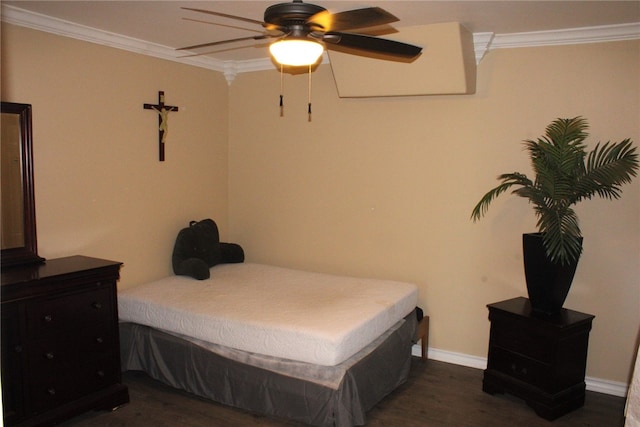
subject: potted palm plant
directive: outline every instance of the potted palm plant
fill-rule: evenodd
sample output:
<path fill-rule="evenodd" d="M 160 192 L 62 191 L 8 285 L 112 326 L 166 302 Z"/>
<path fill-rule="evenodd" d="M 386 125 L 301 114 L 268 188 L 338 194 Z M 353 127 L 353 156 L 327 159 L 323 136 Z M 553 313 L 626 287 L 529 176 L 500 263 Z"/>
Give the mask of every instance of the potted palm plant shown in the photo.
<path fill-rule="evenodd" d="M 536 140 L 525 140 L 525 146 L 530 156 L 535 176 L 533 180 L 518 172 L 503 174 L 498 177 L 500 184 L 486 193 L 472 210 L 471 218 L 476 222 L 486 213 L 491 202 L 501 194 L 514 187 L 511 193 L 526 198 L 533 204 L 537 220 L 538 233 L 523 234 L 523 250 L 527 288 L 532 308 L 535 312 L 553 316 L 561 310 L 572 282 L 582 250 L 582 237 L 577 216 L 572 206 L 583 200 L 597 196 L 609 199 L 619 199 L 622 193 L 621 186 L 636 176 L 638 168 L 638 154 L 630 139 L 614 143 L 597 144 L 593 150 L 587 153 L 585 142 L 588 126 L 587 120 L 581 117 L 565 119 L 556 119 L 547 127 L 544 135 Z"/>

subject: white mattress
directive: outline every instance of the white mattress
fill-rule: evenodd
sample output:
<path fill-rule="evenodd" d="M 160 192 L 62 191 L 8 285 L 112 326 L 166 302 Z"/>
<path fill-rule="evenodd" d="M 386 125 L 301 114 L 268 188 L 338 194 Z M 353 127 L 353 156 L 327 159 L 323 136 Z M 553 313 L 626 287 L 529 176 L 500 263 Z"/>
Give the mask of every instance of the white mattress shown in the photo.
<path fill-rule="evenodd" d="M 417 287 L 413 284 L 386 280 L 355 278 L 308 272 L 250 263 L 217 265 L 211 269 L 211 278 L 201 281 L 185 276 L 174 276 L 119 291 L 118 296 L 119 317 L 121 321 L 132 322 L 244 351 L 327 366 L 339 364 L 369 344 L 413 310 L 417 303 Z"/>

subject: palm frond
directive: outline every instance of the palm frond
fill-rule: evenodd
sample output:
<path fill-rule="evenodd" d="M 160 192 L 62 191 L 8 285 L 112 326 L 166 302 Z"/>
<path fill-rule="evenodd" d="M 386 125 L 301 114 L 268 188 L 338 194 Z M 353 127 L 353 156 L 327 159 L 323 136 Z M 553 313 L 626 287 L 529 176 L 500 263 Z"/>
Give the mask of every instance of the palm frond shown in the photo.
<path fill-rule="evenodd" d="M 585 141 L 588 135 L 588 123 L 582 116 L 572 118 L 555 120 L 545 128 L 545 134 L 536 140 L 524 140 L 525 147 L 529 154 L 535 177 L 533 182 L 521 173 L 504 174 L 497 178 L 502 182 L 498 186 L 486 193 L 474 209 L 471 215 L 474 221 L 479 220 L 487 211 L 491 201 L 514 186 L 513 194 L 526 198 L 534 205 L 534 210 L 538 220 L 537 227 L 544 235 L 544 243 L 547 254 L 552 261 L 563 263 L 578 259 L 581 253 L 581 235 L 577 216 L 571 206 L 582 200 L 591 198 L 595 195 L 609 199 L 618 199 L 622 193 L 622 185 L 631 182 L 639 167 L 638 154 L 630 139 L 626 139 L 618 143 L 597 144 L 587 155 Z"/>
<path fill-rule="evenodd" d="M 626 139 L 618 143 L 607 142 L 603 145 L 598 144 L 588 155 L 584 174 L 576 181 L 576 191 L 579 200 L 588 199 L 595 195 L 609 199 L 619 199 L 622 193 L 621 185 L 632 182 L 632 178 L 636 176 L 639 165 L 637 152 L 630 139 Z"/>
<path fill-rule="evenodd" d="M 486 193 L 477 204 L 472 211 L 471 217 L 475 222 L 485 215 L 491 202 L 500 195 L 515 185 L 519 185 L 525 187 L 531 186 L 533 185 L 532 181 L 527 178 L 526 175 L 516 172 L 508 174 L 502 174 L 497 178 L 503 182 Z"/>
<path fill-rule="evenodd" d="M 564 119 L 556 119 L 546 128 L 545 135 L 552 141 L 554 145 L 570 145 L 580 149 L 584 149 L 583 141 L 588 137 L 588 125 L 587 120 L 579 116 L 574 118 Z"/>
<path fill-rule="evenodd" d="M 538 221 L 537 225 L 539 230 L 543 235 L 543 241 L 547 255 L 552 261 L 563 264 L 569 261 L 574 261 L 578 259 L 581 253 L 582 248 L 581 241 L 581 232 L 579 227 L 578 218 L 574 210 L 567 206 L 564 210 L 550 209 L 543 209 L 536 211 L 538 217 Z"/>

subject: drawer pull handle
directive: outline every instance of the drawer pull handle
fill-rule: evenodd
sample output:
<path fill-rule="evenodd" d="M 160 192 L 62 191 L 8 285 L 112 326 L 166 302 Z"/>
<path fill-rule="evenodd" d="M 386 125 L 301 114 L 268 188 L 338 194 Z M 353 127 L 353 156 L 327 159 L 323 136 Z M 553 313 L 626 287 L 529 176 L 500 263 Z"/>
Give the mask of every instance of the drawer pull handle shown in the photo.
<path fill-rule="evenodd" d="M 14 347 L 14 351 L 17 353 L 21 353 L 23 350 L 23 349 L 22 345 L 17 345 Z"/>
<path fill-rule="evenodd" d="M 43 317 L 43 320 L 46 322 L 52 322 L 53 320 L 53 316 L 49 314 Z"/>
<path fill-rule="evenodd" d="M 49 352 L 45 353 L 45 358 L 49 360 L 55 359 L 54 358 L 54 354 L 52 352 Z"/>
<path fill-rule="evenodd" d="M 96 343 L 101 344 L 105 341 L 104 340 L 102 337 L 97 337 L 96 339 Z"/>
<path fill-rule="evenodd" d="M 101 378 L 102 378 L 106 375 L 105 374 L 103 370 L 99 370 L 98 372 L 97 370 L 97 376 Z"/>
<path fill-rule="evenodd" d="M 524 375 L 526 376 L 528 373 L 528 371 L 526 367 L 518 368 L 518 366 L 514 363 L 512 363 L 510 367 L 512 372 L 517 374 Z"/>
<path fill-rule="evenodd" d="M 92 305 L 93 308 L 98 310 L 102 308 L 102 304 L 99 302 L 94 302 Z"/>
<path fill-rule="evenodd" d="M 56 392 L 55 388 L 51 387 L 50 386 L 47 390 L 47 392 L 50 396 L 54 396 L 56 393 Z"/>

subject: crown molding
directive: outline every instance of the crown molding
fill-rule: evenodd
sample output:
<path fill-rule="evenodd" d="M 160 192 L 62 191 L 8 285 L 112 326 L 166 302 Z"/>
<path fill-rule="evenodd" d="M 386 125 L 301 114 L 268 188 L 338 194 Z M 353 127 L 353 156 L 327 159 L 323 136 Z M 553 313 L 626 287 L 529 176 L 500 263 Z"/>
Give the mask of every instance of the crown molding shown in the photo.
<path fill-rule="evenodd" d="M 479 64 L 482 59 L 489 49 L 494 38 L 495 34 L 491 32 L 485 32 L 481 33 L 473 33 L 473 39 L 475 55 L 476 60 L 476 64 Z"/>
<path fill-rule="evenodd" d="M 628 24 L 623 24 L 603 26 L 566 29 L 550 31 L 528 32 L 504 34 L 496 34 L 490 46 L 491 49 L 504 48 L 512 48 L 559 45 L 593 43 L 607 42 L 640 39 L 640 23 L 630 23 Z"/>
<path fill-rule="evenodd" d="M 2 22 L 8 23 L 33 29 L 154 57 L 221 72 L 230 84 L 239 73 L 275 69 L 274 65 L 270 58 L 239 61 L 223 61 L 205 56 L 186 56 L 170 47 L 157 44 L 90 27 L 32 12 L 13 6 L 2 4 L 0 12 Z M 546 31 L 503 34 L 486 33 L 474 33 L 473 38 L 476 61 L 478 64 L 487 52 L 493 49 L 605 42 L 640 39 L 640 23 L 625 24 Z M 330 62 L 326 51 L 322 60 L 323 65 Z"/>
<path fill-rule="evenodd" d="M 220 61 L 209 57 L 197 56 L 186 56 L 172 48 L 165 46 L 82 25 L 68 21 L 29 11 L 13 6 L 1 4 L 1 20 L 4 22 L 37 30 L 115 48 L 164 59 L 196 66 L 222 72 L 225 72 L 225 61 Z"/>

